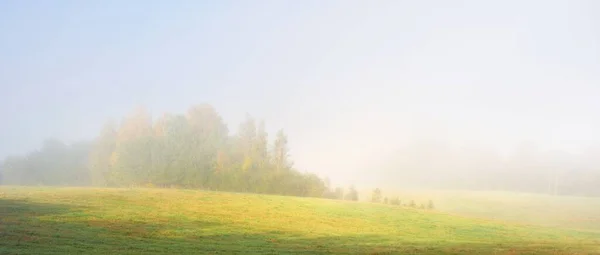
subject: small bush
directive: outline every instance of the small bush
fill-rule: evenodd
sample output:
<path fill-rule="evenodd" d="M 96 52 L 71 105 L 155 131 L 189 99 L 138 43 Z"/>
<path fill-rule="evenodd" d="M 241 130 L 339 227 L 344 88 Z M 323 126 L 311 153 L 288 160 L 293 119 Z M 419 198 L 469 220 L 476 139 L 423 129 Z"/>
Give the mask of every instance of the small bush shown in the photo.
<path fill-rule="evenodd" d="M 382 199 L 382 197 L 381 199 L 382 194 L 381 190 L 378 188 L 377 188 L 373 191 L 372 195 L 371 202 L 376 203 L 380 203 Z"/>
<path fill-rule="evenodd" d="M 334 199 L 336 198 L 335 194 L 331 191 L 329 190 L 325 190 L 323 193 L 322 197 L 328 199 Z"/>
<path fill-rule="evenodd" d="M 345 200 L 354 201 L 358 201 L 358 193 L 354 186 L 350 186 L 349 191 L 344 195 Z"/>
<path fill-rule="evenodd" d="M 335 199 L 343 200 L 344 198 L 344 189 L 340 187 L 337 187 L 335 190 Z"/>
<path fill-rule="evenodd" d="M 401 205 L 401 201 L 400 200 L 397 196 L 390 199 L 390 204 L 392 205 L 396 205 L 400 206 Z"/>
<path fill-rule="evenodd" d="M 429 200 L 428 202 L 427 209 L 431 210 L 435 209 L 434 205 L 432 200 Z"/>

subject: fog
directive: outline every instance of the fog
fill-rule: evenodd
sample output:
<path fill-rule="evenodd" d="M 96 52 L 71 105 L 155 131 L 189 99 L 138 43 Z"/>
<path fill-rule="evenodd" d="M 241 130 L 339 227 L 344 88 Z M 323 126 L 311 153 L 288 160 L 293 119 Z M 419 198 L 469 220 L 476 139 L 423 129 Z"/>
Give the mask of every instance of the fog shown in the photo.
<path fill-rule="evenodd" d="M 278 129 L 284 129 L 288 137 L 291 157 L 297 169 L 330 178 L 332 185 L 393 188 L 501 189 L 553 193 L 583 185 L 590 188 L 571 193 L 600 194 L 600 142 L 600 104 L 597 99 L 600 93 L 600 4 L 595 1 L 381 1 L 309 1 L 84 1 L 61 1 L 45 2 L 5 1 L 0 4 L 0 116 L 0 156 L 21 155 L 39 148 L 45 139 L 54 138 L 69 143 L 95 139 L 108 119 L 119 120 L 142 104 L 157 118 L 166 112 L 185 113 L 190 106 L 205 103 L 213 105 L 233 133 L 248 114 L 264 120 L 271 140 Z"/>

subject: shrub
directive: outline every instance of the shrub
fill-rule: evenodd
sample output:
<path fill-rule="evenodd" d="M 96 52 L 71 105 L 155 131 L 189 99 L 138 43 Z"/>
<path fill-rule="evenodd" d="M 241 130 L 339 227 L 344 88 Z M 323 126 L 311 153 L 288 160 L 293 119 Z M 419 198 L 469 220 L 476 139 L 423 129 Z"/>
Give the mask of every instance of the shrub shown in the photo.
<path fill-rule="evenodd" d="M 390 204 L 395 205 L 401 205 L 401 201 L 400 200 L 397 196 L 390 199 Z"/>
<path fill-rule="evenodd" d="M 336 199 L 336 194 L 330 190 L 325 190 L 323 193 L 323 198 L 330 199 Z"/>
<path fill-rule="evenodd" d="M 337 187 L 335 190 L 335 199 L 343 200 L 344 198 L 344 189 L 340 187 Z"/>
<path fill-rule="evenodd" d="M 376 203 L 380 203 L 381 201 L 381 197 L 382 197 L 381 193 L 382 193 L 380 189 L 378 188 L 377 188 L 373 191 L 372 195 L 371 202 Z"/>
<path fill-rule="evenodd" d="M 435 209 L 434 205 L 432 200 L 429 200 L 428 202 L 427 209 L 431 210 Z"/>
<path fill-rule="evenodd" d="M 350 186 L 349 191 L 344 195 L 345 200 L 354 201 L 358 201 L 358 193 L 354 186 Z"/>

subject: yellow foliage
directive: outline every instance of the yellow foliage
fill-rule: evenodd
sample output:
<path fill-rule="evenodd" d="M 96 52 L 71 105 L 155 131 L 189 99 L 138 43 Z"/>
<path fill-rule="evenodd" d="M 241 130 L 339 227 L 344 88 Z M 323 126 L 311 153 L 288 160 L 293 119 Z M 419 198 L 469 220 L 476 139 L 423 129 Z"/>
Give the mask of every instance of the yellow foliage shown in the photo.
<path fill-rule="evenodd" d="M 119 157 L 117 153 L 115 152 L 113 152 L 110 157 L 110 166 L 113 167 L 118 161 Z"/>
<path fill-rule="evenodd" d="M 224 152 L 220 151 L 219 151 L 217 155 L 216 168 L 216 172 L 220 172 L 224 170 L 225 166 L 226 156 Z"/>
<path fill-rule="evenodd" d="M 242 166 L 242 170 L 245 172 L 246 171 L 252 167 L 252 159 L 248 156 L 246 156 L 244 160 L 244 162 Z"/>

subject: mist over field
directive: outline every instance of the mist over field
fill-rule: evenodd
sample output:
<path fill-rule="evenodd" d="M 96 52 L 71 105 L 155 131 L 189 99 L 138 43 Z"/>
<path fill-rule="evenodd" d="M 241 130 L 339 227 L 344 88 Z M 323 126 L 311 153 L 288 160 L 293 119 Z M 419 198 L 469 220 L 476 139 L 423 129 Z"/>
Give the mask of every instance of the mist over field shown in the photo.
<path fill-rule="evenodd" d="M 278 166 L 273 159 L 279 129 L 286 142 L 286 164 L 298 174 L 316 174 L 324 186 L 393 189 L 416 188 L 520 191 L 564 195 L 600 195 L 600 128 L 599 103 L 600 37 L 599 6 L 595 1 L 461 2 L 429 1 L 422 2 L 388 1 L 254 1 L 98 2 L 27 2 L 7 1 L 0 4 L 0 72 L 1 96 L 0 156 L 5 159 L 1 168 L 3 183 L 35 185 L 89 185 L 108 181 L 94 181 L 94 169 L 101 165 L 116 178 L 124 171 L 154 171 L 155 176 L 140 180 L 137 184 L 157 182 L 159 174 L 173 170 L 215 172 L 216 162 L 227 161 L 227 169 L 266 168 L 262 161 Z M 190 145 L 203 156 L 183 155 L 191 150 L 158 146 L 161 125 L 195 129 L 188 137 L 204 137 Z M 115 132 L 107 151 L 98 150 L 103 132 Z M 148 141 L 127 147 L 124 142 L 141 136 Z M 43 179 L 45 173 L 54 179 L 57 170 L 69 181 Z M 147 150 L 148 158 L 124 151 Z M 181 166 L 158 165 L 180 159 Z M 126 163 L 117 154 L 130 155 L 132 162 Z M 172 141 L 190 142 L 184 134 Z M 186 174 L 175 182 L 183 185 Z M 252 146 L 252 139 L 261 140 Z"/>
<path fill-rule="evenodd" d="M 600 0 L 505 1 L 299 0 L 210 1 L 184 0 L 75 1 L 67 0 L 27 1 L 0 0 L 0 254 L 568 254 L 600 254 Z"/>

